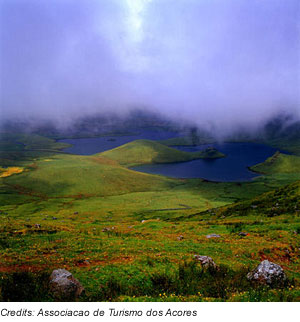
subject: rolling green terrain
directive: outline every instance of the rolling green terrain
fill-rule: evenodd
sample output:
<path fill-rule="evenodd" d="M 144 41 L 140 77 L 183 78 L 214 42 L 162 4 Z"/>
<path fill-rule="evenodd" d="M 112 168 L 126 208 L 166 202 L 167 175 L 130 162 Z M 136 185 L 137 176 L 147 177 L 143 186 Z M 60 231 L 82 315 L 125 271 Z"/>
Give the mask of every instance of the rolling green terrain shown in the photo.
<path fill-rule="evenodd" d="M 86 291 L 82 300 L 89 301 L 252 301 L 300 301 L 300 203 L 300 179 L 299 156 L 277 154 L 252 169 L 267 174 L 250 182 L 238 183 L 225 183 L 209 182 L 199 179 L 174 179 L 131 171 L 128 167 L 135 164 L 183 161 L 206 156 L 220 157 L 219 152 L 212 150 L 195 154 L 178 151 L 148 140 L 138 140 L 115 149 L 91 156 L 72 155 L 61 153 L 62 145 L 53 140 L 37 136 L 23 135 L 1 137 L 2 152 L 0 162 L 2 174 L 6 171 L 9 175 L 0 178 L 0 250 L 0 299 L 4 301 L 34 300 L 39 301 L 53 300 L 47 286 L 49 275 L 54 268 L 66 268 L 82 283 Z M 246 274 L 264 259 L 268 259 L 282 266 L 289 279 L 284 288 L 257 287 L 246 280 Z M 204 271 L 192 258 L 195 254 L 211 256 L 220 268 L 217 272 Z M 219 238 L 206 238 L 210 234 L 219 234 Z"/>
<path fill-rule="evenodd" d="M 300 157 L 292 155 L 288 155 L 277 152 L 273 155 L 273 156 L 269 158 L 264 162 L 260 164 L 258 164 L 250 168 L 251 170 L 256 172 L 265 174 L 292 173 L 298 173 L 300 170 Z"/>

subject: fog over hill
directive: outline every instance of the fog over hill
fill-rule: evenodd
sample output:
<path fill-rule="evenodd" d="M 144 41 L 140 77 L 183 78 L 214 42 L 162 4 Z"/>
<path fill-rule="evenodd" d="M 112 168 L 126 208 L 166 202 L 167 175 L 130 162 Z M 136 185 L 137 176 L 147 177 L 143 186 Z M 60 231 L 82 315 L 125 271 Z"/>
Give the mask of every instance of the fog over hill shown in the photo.
<path fill-rule="evenodd" d="M 0 100 L 1 122 L 47 123 L 50 119 L 57 128 L 69 129 L 86 119 L 99 115 L 109 123 L 107 115 L 111 116 L 112 124 L 118 119 L 129 119 L 132 111 L 136 109 L 160 115 L 161 119 L 167 119 L 184 126 L 188 124 L 204 129 L 220 137 L 242 131 L 255 132 L 282 113 L 289 116 L 280 122 L 290 125 L 300 119 L 300 3 L 296 0 L 226 0 L 179 0 L 175 1 L 167 0 L 75 0 L 48 1 L 44 0 L 0 0 L 0 68 Z"/>

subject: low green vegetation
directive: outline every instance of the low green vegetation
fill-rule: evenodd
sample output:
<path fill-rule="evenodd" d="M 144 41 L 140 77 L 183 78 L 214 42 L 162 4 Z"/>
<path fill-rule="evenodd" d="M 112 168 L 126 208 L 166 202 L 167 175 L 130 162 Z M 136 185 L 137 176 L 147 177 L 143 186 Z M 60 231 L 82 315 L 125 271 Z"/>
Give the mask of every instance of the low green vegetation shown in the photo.
<path fill-rule="evenodd" d="M 37 160 L 32 164 L 27 165 L 27 169 L 20 175 L 11 176 L 5 181 L 6 185 L 13 187 L 21 193 L 28 194 L 45 198 L 50 197 L 69 197 L 76 196 L 87 197 L 117 195 L 136 191 L 161 190 L 176 184 L 174 180 L 169 179 L 137 172 L 121 167 L 114 161 L 101 156 L 90 157 L 61 154 L 53 156 L 50 158 Z"/>
<path fill-rule="evenodd" d="M 54 141 L 44 141 L 51 145 L 51 151 L 43 151 L 43 138 L 33 138 L 40 143 L 31 143 L 16 153 L 19 140 L 25 138 L 19 137 L 7 144 L 1 160 L 1 166 L 21 167 L 24 171 L 0 178 L 0 301 L 49 301 L 53 300 L 48 288 L 48 279 L 53 269 L 66 268 L 82 283 L 86 291 L 81 300 L 90 301 L 300 301 L 300 181 L 299 158 L 291 155 L 277 154 L 255 169 L 267 174 L 249 182 L 235 183 L 208 182 L 200 179 L 184 180 L 135 172 L 127 168 L 131 164 L 155 162 L 174 162 L 191 155 L 148 141 L 136 141 L 115 149 L 92 156 L 64 155 Z M 282 288 L 251 285 L 245 276 L 265 258 L 282 266 L 289 278 Z M 211 256 L 219 267 L 218 271 L 205 270 L 194 259 L 195 254 Z M 221 237 L 206 238 L 210 234 L 216 234 Z"/>

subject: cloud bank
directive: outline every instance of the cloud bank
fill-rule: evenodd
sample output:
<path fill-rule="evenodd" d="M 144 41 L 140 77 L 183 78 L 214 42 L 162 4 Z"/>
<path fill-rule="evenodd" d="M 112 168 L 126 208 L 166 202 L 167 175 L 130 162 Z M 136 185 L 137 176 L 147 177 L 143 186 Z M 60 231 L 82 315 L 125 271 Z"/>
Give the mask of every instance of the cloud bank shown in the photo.
<path fill-rule="evenodd" d="M 293 114 L 296 119 L 300 117 L 300 2 L 296 0 L 133 0 L 0 0 L 0 80 L 1 120 L 22 118 L 51 119 L 68 121 L 77 117 L 114 111 L 122 116 L 135 107 L 159 112 L 168 117 L 223 131 L 245 126 L 254 127 L 277 113 L 284 112 Z"/>

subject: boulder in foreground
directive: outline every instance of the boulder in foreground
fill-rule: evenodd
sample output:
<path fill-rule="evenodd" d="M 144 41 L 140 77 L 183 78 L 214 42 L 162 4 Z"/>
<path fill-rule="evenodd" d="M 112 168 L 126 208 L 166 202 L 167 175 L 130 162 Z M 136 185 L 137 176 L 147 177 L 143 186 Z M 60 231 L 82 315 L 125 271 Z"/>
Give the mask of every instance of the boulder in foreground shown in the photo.
<path fill-rule="evenodd" d="M 72 274 L 68 271 L 64 269 L 58 269 L 53 271 L 50 277 L 50 289 L 55 299 L 59 300 L 72 301 L 79 297 L 83 292 L 84 290 L 83 286 L 82 286 L 78 280 L 74 278 Z"/>
<path fill-rule="evenodd" d="M 203 268 L 208 269 L 216 269 L 217 267 L 217 266 L 211 257 L 208 256 L 194 255 L 194 259 L 200 262 Z"/>
<path fill-rule="evenodd" d="M 283 285 L 286 280 L 286 276 L 284 271 L 281 266 L 267 260 L 263 260 L 254 270 L 247 274 L 247 277 L 250 281 L 262 284 L 266 284 L 272 286 L 276 286 Z"/>

